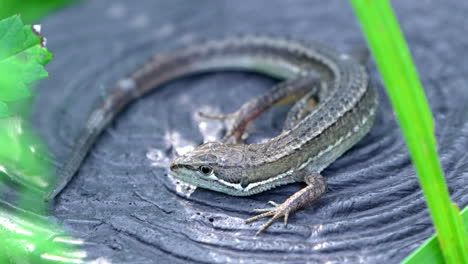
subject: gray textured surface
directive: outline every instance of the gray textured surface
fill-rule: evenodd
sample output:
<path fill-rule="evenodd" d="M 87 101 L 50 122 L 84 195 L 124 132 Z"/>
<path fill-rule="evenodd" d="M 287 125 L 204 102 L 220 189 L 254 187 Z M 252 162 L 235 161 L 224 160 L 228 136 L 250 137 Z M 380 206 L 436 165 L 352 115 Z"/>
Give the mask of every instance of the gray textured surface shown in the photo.
<path fill-rule="evenodd" d="M 378 80 L 381 105 L 375 126 L 366 138 L 324 172 L 329 184 L 329 191 L 322 199 L 291 217 L 287 229 L 280 222 L 256 239 L 251 238 L 262 222 L 245 226 L 243 219 L 252 215 L 252 209 L 264 207 L 269 199 L 280 202 L 300 188 L 300 184 L 282 187 L 256 196 L 240 198 L 198 189 L 189 199 L 179 196 L 166 175 L 165 167 L 170 160 L 171 148 L 181 151 L 188 146 L 193 146 L 220 134 L 220 123 L 197 120 L 193 113 L 198 110 L 229 112 L 253 96 L 270 88 L 274 81 L 257 75 L 240 73 L 220 73 L 184 79 L 170 84 L 132 105 L 107 129 L 83 165 L 77 177 L 56 203 L 53 213 L 66 224 L 74 235 L 87 239 L 85 246 L 92 257 L 105 256 L 114 263 L 305 263 L 358 263 L 398 263 L 433 233 L 421 191 L 387 99 Z M 94 0 L 70 7 L 48 17 L 43 23 L 49 47 L 56 57 L 48 67 L 51 77 L 42 84 L 37 100 L 35 122 L 60 164 L 64 162 L 95 101 L 117 80 L 135 69 L 154 53 L 189 44 L 194 41 L 239 33 L 267 33 L 295 38 L 319 40 L 346 51 L 364 42 L 348 2 L 338 1 L 214 1 L 136 1 Z M 443 166 L 453 199 L 461 207 L 468 205 L 468 157 L 465 152 L 468 146 L 467 84 L 466 35 L 468 4 L 461 1 L 399 1 L 393 2 L 412 50 L 435 117 L 436 132 Z M 269 113 L 253 125 L 252 140 L 259 140 L 279 131 L 286 109 L 279 109 Z M 371 65 L 371 73 L 376 77 L 375 67 Z"/>

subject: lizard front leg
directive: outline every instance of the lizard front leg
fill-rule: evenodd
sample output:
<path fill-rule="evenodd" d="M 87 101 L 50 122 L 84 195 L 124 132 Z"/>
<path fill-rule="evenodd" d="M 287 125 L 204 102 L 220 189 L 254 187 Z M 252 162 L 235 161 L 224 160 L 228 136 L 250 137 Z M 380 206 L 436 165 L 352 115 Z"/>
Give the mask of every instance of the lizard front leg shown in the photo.
<path fill-rule="evenodd" d="M 256 234 L 256 236 L 268 228 L 275 220 L 279 218 L 284 217 L 284 224 L 287 225 L 288 218 L 291 214 L 307 205 L 316 200 L 320 197 L 326 192 L 327 186 L 325 179 L 318 173 L 311 173 L 305 176 L 304 181 L 306 182 L 307 186 L 297 192 L 288 198 L 286 201 L 279 205 L 271 201 L 269 203 L 275 206 L 271 208 L 261 209 L 254 210 L 262 213 L 248 219 L 244 222 L 249 223 L 255 221 L 261 218 L 271 216 L 271 218 L 260 228 Z"/>

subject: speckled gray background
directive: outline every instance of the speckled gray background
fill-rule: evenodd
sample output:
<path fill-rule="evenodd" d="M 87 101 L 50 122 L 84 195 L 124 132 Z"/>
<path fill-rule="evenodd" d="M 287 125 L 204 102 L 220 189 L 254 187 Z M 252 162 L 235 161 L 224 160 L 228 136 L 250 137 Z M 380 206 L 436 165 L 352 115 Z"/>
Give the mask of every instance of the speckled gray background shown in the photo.
<path fill-rule="evenodd" d="M 252 215 L 252 208 L 265 207 L 268 200 L 281 202 L 303 185 L 299 184 L 282 187 L 256 196 L 241 198 L 199 189 L 188 199 L 178 195 L 167 176 L 165 167 L 170 160 L 173 150 L 180 151 L 220 136 L 222 123 L 199 120 L 194 115 L 195 111 L 230 112 L 250 98 L 267 90 L 274 84 L 273 80 L 258 75 L 242 73 L 219 73 L 188 78 L 171 83 L 127 108 L 105 132 L 86 160 L 76 178 L 56 203 L 52 213 L 65 224 L 73 234 L 86 240 L 85 247 L 91 257 L 104 256 L 113 263 L 377 263 L 398 263 L 433 233 L 427 210 L 403 141 L 373 64 L 369 66 L 378 88 L 381 103 L 375 126 L 367 137 L 324 172 L 329 184 L 329 191 L 322 199 L 291 217 L 287 228 L 278 222 L 255 240 L 253 235 L 262 222 L 245 225 L 242 220 Z M 289 1 L 217 1 L 92 0 L 71 6 L 50 16 L 43 21 L 43 30 L 55 59 L 47 66 L 51 77 L 41 84 L 35 107 L 34 123 L 61 165 L 66 160 L 76 137 L 96 101 L 118 80 L 146 61 L 152 54 L 209 38 L 245 33 L 265 33 L 295 38 L 317 40 L 346 51 L 364 42 L 348 2 L 340 0 L 318 1 L 303 0 Z M 398 0 L 393 2 L 416 63 L 434 115 L 441 159 L 453 200 L 461 207 L 468 205 L 468 155 L 468 128 L 467 101 L 468 97 L 467 22 L 468 3 L 463 1 L 414 1 Z M 260 140 L 278 133 L 286 109 L 281 108 L 270 112 L 252 126 L 251 141 Z"/>

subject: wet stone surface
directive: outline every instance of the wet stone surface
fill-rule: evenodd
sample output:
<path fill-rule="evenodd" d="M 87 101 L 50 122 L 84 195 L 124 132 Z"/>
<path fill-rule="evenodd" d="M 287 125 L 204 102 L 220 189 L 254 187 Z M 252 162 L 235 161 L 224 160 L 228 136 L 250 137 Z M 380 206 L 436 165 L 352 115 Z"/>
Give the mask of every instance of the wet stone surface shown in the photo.
<path fill-rule="evenodd" d="M 86 239 L 85 249 L 92 258 L 102 256 L 114 263 L 185 263 L 375 263 L 379 261 L 398 263 L 433 233 L 425 203 L 401 135 L 373 64 L 369 68 L 379 91 L 380 105 L 375 125 L 369 135 L 324 172 L 329 185 L 327 194 L 311 206 L 293 215 L 288 226 L 277 222 L 255 240 L 253 235 L 263 222 L 245 225 L 242 220 L 253 215 L 252 209 L 265 207 L 268 200 L 281 202 L 303 185 L 295 184 L 250 197 L 235 197 L 199 189 L 188 198 L 176 193 L 176 186 L 167 176 L 167 166 L 174 150 L 184 152 L 203 142 L 218 139 L 222 134 L 223 124 L 196 118 L 196 111 L 219 113 L 231 112 L 247 100 L 269 89 L 276 81 L 258 75 L 243 73 L 220 73 L 197 76 L 172 82 L 128 107 L 103 134 L 82 166 L 78 175 L 56 202 L 53 213 L 75 236 Z M 259 33 L 320 41 L 345 51 L 364 43 L 349 4 L 342 1 L 248 1 L 164 1 L 142 0 L 135 4 L 126 1 L 94 0 L 71 6 L 52 15 L 43 21 L 43 32 L 48 38 L 48 46 L 56 58 L 47 66 L 51 77 L 41 84 L 35 107 L 35 125 L 57 159 L 57 166 L 64 163 L 95 102 L 116 82 L 145 62 L 153 54 L 214 37 Z M 461 207 L 468 205 L 468 160 L 467 71 L 465 29 L 468 4 L 460 1 L 427 1 L 420 5 L 415 2 L 399 0 L 392 1 L 410 45 L 435 118 L 435 125 L 441 160 L 453 199 Z M 268 113 L 252 126 L 250 141 L 258 141 L 279 133 L 286 109 L 280 108 Z"/>

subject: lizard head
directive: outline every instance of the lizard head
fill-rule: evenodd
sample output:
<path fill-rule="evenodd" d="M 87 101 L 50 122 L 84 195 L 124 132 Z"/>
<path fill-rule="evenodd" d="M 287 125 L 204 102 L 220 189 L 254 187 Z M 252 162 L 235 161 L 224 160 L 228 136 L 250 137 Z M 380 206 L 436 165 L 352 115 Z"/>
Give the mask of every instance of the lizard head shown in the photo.
<path fill-rule="evenodd" d="M 225 193 L 232 195 L 249 195 L 243 190 L 248 184 L 245 170 L 241 166 L 245 161 L 244 147 L 241 145 L 234 145 L 211 142 L 204 144 L 185 154 L 174 159 L 170 166 L 171 174 L 176 178 L 180 180 L 199 187 Z"/>

